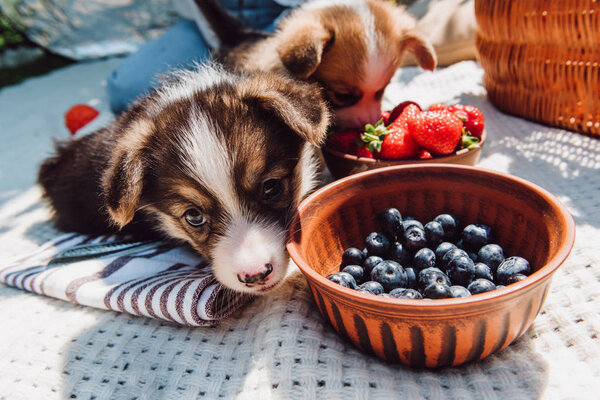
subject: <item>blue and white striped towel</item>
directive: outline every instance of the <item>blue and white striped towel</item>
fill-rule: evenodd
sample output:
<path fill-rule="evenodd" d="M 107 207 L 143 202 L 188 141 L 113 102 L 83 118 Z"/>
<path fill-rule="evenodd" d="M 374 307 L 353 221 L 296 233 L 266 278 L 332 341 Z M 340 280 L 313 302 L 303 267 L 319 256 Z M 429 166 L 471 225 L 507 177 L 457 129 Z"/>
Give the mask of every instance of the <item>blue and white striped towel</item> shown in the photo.
<path fill-rule="evenodd" d="M 92 237 L 78 234 L 65 234 L 41 246 L 36 252 L 6 266 L 0 266 L 0 282 L 13 287 L 83 305 L 159 319 L 190 326 L 213 325 L 250 301 L 251 297 L 235 293 L 221 285 L 215 280 L 207 260 L 187 247 L 152 241 L 137 241 L 117 236 Z"/>

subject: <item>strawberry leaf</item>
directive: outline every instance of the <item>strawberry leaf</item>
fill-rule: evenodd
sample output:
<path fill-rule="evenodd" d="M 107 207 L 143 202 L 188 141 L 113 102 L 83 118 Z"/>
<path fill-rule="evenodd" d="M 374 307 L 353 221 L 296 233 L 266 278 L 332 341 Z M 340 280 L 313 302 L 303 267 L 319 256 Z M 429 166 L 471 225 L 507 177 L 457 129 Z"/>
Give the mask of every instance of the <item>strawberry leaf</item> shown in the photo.
<path fill-rule="evenodd" d="M 461 147 L 462 149 L 466 148 L 471 149 L 480 147 L 479 145 L 480 139 L 476 137 L 472 136 L 467 133 L 466 133 L 462 135 L 461 142 Z"/>
<path fill-rule="evenodd" d="M 383 118 L 374 125 L 370 124 L 366 124 L 364 132 L 360 136 L 361 141 L 365 143 L 368 150 L 372 153 L 380 152 L 381 150 L 383 141 L 389 132 L 385 125 Z"/>
<path fill-rule="evenodd" d="M 361 134 L 361 140 L 366 143 L 369 143 L 370 141 L 379 140 L 379 136 L 378 136 L 375 134 L 367 132 Z"/>
<path fill-rule="evenodd" d="M 372 141 L 368 143 L 367 148 L 373 153 L 375 153 L 375 151 L 380 152 L 381 150 L 382 142 L 380 141 Z"/>

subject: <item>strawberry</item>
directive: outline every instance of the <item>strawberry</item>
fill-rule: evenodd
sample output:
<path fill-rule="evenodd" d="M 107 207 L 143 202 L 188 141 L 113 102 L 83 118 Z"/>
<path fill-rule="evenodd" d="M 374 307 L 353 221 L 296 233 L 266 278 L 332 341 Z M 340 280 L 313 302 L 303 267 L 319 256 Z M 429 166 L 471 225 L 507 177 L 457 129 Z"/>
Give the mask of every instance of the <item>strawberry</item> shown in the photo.
<path fill-rule="evenodd" d="M 415 106 L 420 112 L 421 108 L 416 102 L 410 101 L 406 101 L 399 104 L 391 111 L 387 121 L 385 122 L 387 123 L 394 122 L 403 112 L 405 108 L 411 105 Z"/>
<path fill-rule="evenodd" d="M 85 104 L 77 104 L 69 109 L 65 114 L 65 125 L 72 135 L 75 135 L 77 131 L 89 123 L 96 118 L 100 114 L 97 110 L 90 106 Z"/>
<path fill-rule="evenodd" d="M 463 105 L 457 104 L 449 107 L 449 111 L 454 112 L 457 116 L 463 120 L 466 131 L 470 133 L 470 135 L 480 139 L 485 125 L 484 117 L 480 110 L 473 106 L 469 105 Z"/>
<path fill-rule="evenodd" d="M 428 109 L 428 111 L 448 111 L 449 107 L 443 104 L 439 103 L 431 105 Z"/>
<path fill-rule="evenodd" d="M 420 151 L 419 158 L 422 159 L 431 159 L 433 158 L 432 154 L 428 151 L 423 149 L 423 150 Z"/>
<path fill-rule="evenodd" d="M 403 128 L 401 129 L 396 129 L 390 130 L 390 133 L 385 137 L 381 146 L 381 150 L 378 158 L 391 160 L 396 159 L 405 159 L 416 158 L 418 154 L 419 148 L 412 138 L 407 129 Z"/>
<path fill-rule="evenodd" d="M 372 153 L 372 152 L 367 149 L 367 146 L 357 146 L 357 147 L 354 154 L 358 157 L 367 158 L 373 159 L 374 157 Z"/>
<path fill-rule="evenodd" d="M 453 152 L 460 140 L 463 129 L 462 121 L 452 113 L 444 111 L 425 111 L 418 114 L 412 119 L 408 120 L 409 131 L 419 146 L 433 154 L 447 155 Z"/>
<path fill-rule="evenodd" d="M 394 122 L 394 124 L 402 124 L 406 127 L 408 128 L 408 124 L 407 126 L 408 121 L 415 118 L 415 116 L 422 112 L 421 111 L 421 110 L 417 105 L 413 104 L 408 104 L 410 105 L 407 105 L 399 116 Z"/>
<path fill-rule="evenodd" d="M 388 160 L 397 159 L 415 158 L 418 154 L 418 147 L 408 132 L 404 122 L 398 120 L 386 128 L 381 119 L 375 126 L 368 124 L 365 127 L 365 132 L 361 135 L 361 139 L 367 144 L 367 149 L 371 151 L 376 158 L 384 159 Z"/>
<path fill-rule="evenodd" d="M 387 125 L 389 122 L 389 118 L 391 114 L 391 111 L 382 111 L 381 115 L 381 119 L 383 119 L 384 123 Z"/>
<path fill-rule="evenodd" d="M 344 130 L 330 135 L 327 141 L 327 146 L 332 149 L 344 153 L 353 155 L 357 146 L 355 142 L 360 141 L 360 135 L 357 131 L 351 130 Z"/>

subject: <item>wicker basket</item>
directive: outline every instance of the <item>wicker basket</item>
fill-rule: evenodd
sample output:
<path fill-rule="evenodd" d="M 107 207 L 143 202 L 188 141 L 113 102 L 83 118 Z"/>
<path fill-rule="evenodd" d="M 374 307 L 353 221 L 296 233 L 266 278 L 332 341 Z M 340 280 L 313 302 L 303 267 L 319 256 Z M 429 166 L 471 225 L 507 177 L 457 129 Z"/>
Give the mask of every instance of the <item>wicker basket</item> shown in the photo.
<path fill-rule="evenodd" d="M 475 0 L 475 7 L 478 24 L 477 45 L 481 63 L 485 71 L 484 83 L 491 101 L 503 111 L 537 121 L 600 137 L 600 1 L 592 0 L 505 0 L 501 1 Z"/>

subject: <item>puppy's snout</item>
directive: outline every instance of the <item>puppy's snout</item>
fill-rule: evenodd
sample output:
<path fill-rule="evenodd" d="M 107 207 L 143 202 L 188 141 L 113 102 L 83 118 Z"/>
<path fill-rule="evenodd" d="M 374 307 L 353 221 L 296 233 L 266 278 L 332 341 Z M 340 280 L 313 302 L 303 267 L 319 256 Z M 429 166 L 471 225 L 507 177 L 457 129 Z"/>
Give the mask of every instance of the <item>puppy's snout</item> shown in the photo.
<path fill-rule="evenodd" d="M 368 123 L 375 124 L 381 117 L 381 103 L 373 103 L 358 112 L 357 115 L 358 122 L 361 127 Z"/>
<path fill-rule="evenodd" d="M 336 109 L 336 123 L 341 128 L 352 128 L 360 130 L 364 128 L 365 124 L 375 124 L 381 117 L 381 102 L 376 102 L 364 100 L 354 106 Z"/>
<path fill-rule="evenodd" d="M 250 286 L 255 285 L 264 285 L 267 278 L 271 273 L 273 271 L 273 267 L 271 263 L 267 263 L 260 271 L 249 274 L 243 273 L 238 273 L 237 277 L 240 282 Z"/>

